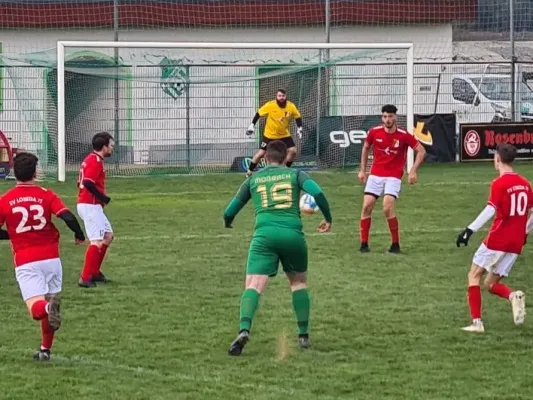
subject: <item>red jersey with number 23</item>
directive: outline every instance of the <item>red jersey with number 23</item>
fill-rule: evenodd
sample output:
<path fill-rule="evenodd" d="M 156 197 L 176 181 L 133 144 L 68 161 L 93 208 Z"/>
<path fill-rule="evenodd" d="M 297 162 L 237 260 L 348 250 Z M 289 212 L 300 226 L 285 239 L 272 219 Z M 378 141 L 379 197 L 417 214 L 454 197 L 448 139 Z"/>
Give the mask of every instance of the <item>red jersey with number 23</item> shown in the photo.
<path fill-rule="evenodd" d="M 81 165 L 78 182 L 79 191 L 78 200 L 78 204 L 98 204 L 105 205 L 83 186 L 83 180 L 88 180 L 94 183 L 96 188 L 102 193 L 105 194 L 105 181 L 106 175 L 104 167 L 104 161 L 101 156 L 93 152 L 84 159 Z"/>
<path fill-rule="evenodd" d="M 369 131 L 365 142 L 373 148 L 373 162 L 371 167 L 370 174 L 379 177 L 388 177 L 401 179 L 403 175 L 409 146 L 414 149 L 419 143 L 416 138 L 405 130 L 399 128 L 393 133 L 387 133 L 382 125 L 369 129 Z"/>
<path fill-rule="evenodd" d="M 520 254 L 525 241 L 526 229 L 529 211 L 533 206 L 533 194 L 531 186 L 528 180 L 517 173 L 506 173 L 492 181 L 488 203 L 496 209 L 496 215 L 488 234 L 483 242 L 488 249 L 510 253 Z"/>
<path fill-rule="evenodd" d="M 18 185 L 3 195 L 0 200 L 0 225 L 6 224 L 9 235 L 14 256 L 15 268 L 30 263 L 59 257 L 59 240 L 60 234 L 51 219 L 53 215 L 59 215 L 68 210 L 60 198 L 52 191 L 33 184 L 16 184 Z"/>

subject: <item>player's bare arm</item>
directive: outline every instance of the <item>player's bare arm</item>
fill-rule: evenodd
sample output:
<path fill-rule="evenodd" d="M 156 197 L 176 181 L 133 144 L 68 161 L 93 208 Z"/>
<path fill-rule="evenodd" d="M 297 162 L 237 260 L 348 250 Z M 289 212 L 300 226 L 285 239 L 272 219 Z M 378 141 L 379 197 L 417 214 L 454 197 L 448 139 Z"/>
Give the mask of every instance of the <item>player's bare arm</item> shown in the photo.
<path fill-rule="evenodd" d="M 360 169 L 358 174 L 358 178 L 361 183 L 366 183 L 367 179 L 367 175 L 366 173 L 368 162 L 369 153 L 371 148 L 371 145 L 365 141 L 363 147 L 361 156 L 361 160 Z"/>
<path fill-rule="evenodd" d="M 418 179 L 417 178 L 417 172 L 419 167 L 421 166 L 425 159 L 426 155 L 426 151 L 423 145 L 419 143 L 418 144 L 414 149 L 413 149 L 416 155 L 415 158 L 412 168 L 408 175 L 408 182 L 409 184 L 413 184 L 417 183 Z"/>

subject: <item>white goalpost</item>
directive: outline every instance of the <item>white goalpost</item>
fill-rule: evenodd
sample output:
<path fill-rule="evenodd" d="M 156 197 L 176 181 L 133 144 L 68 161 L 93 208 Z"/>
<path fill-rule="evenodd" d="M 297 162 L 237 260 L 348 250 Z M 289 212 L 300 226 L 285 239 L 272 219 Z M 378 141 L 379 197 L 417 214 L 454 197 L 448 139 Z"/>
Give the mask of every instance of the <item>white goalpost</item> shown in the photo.
<path fill-rule="evenodd" d="M 357 73 L 363 70 L 361 59 L 368 59 L 364 71 L 372 71 L 381 65 L 377 53 L 402 51 L 402 74 L 398 77 L 407 128 L 411 134 L 414 127 L 414 49 L 412 43 L 253 43 L 57 41 L 57 179 L 63 183 L 67 178 L 67 173 L 74 165 L 70 135 L 78 130 L 93 134 L 104 125 L 96 122 L 105 121 L 118 132 L 129 138 L 119 142 L 129 153 L 117 162 L 117 169 L 129 167 L 127 174 L 154 174 L 157 167 L 164 171 L 174 168 L 170 173 L 187 167 L 188 171 L 215 172 L 217 168 L 247 154 L 253 141 L 242 134 L 249 123 L 240 122 L 250 120 L 258 106 L 260 92 L 271 92 L 291 84 L 303 99 L 309 91 L 306 106 L 316 123 L 316 156 L 324 148 L 330 158 L 338 158 L 340 153 L 331 153 L 331 149 L 318 141 L 323 111 L 337 109 L 335 116 L 343 117 L 343 112 L 365 116 L 363 105 L 368 107 L 370 88 L 387 83 L 371 84 L 379 80 L 378 74 L 362 82 Z M 98 54 L 107 54 L 108 61 L 81 66 L 72 61 L 74 53 L 85 53 L 77 60 L 94 56 L 96 48 L 101 50 Z M 391 96 L 388 89 L 379 99 L 379 89 L 374 88 L 372 114 L 376 113 L 378 100 L 384 105 Z M 324 75 L 322 71 L 351 65 L 352 70 L 343 77 L 335 78 L 334 72 Z M 138 58 L 137 70 L 149 72 L 130 72 L 134 68 L 126 62 L 119 68 L 124 53 L 131 59 Z M 73 74 L 88 81 L 72 89 Z M 407 163 L 408 172 L 413 165 L 414 155 L 410 148 Z M 84 151 L 90 144 L 90 140 L 77 146 Z M 75 93 L 84 104 L 76 107 Z M 114 107 L 112 103 L 112 84 L 116 95 Z M 224 140 L 220 139 L 223 128 L 228 130 Z M 133 105 L 142 91 L 143 101 Z M 151 59 L 158 59 L 156 64 L 144 65 Z M 266 90 L 258 83 L 269 82 Z M 104 83 L 94 84 L 94 76 Z M 210 105 L 218 99 L 223 105 Z M 90 105 L 99 102 L 98 111 Z M 168 159 L 177 160 L 169 167 Z M 328 94 L 328 100 L 324 100 L 322 92 Z M 240 146 L 245 150 L 238 152 L 234 149 Z M 170 119 L 180 122 L 171 126 Z M 242 101 L 233 101 L 240 96 Z"/>

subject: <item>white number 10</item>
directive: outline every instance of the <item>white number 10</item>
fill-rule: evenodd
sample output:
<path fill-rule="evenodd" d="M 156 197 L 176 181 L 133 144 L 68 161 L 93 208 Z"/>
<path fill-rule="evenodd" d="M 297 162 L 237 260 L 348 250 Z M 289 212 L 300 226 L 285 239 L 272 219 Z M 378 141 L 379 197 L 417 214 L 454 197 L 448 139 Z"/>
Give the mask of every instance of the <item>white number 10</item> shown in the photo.
<path fill-rule="evenodd" d="M 29 207 L 29 211 L 24 207 L 14 207 L 12 210 L 13 213 L 21 213 L 21 220 L 18 225 L 16 229 L 16 233 L 22 233 L 27 232 L 32 230 L 42 230 L 45 226 L 47 221 L 44 217 L 44 208 L 40 205 L 34 204 Z M 36 212 L 31 218 L 35 221 L 39 221 L 39 225 L 27 225 L 30 211 Z"/>
<path fill-rule="evenodd" d="M 520 192 L 518 193 L 512 193 L 511 195 L 510 216 L 514 216 L 516 215 L 520 216 L 524 216 L 527 211 L 528 201 L 527 192 Z"/>

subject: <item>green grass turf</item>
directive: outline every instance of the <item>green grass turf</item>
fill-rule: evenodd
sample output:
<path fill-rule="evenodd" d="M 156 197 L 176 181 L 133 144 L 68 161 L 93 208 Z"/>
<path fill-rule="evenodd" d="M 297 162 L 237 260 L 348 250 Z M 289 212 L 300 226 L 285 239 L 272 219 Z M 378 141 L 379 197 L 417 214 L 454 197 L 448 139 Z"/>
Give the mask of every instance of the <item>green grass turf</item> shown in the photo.
<path fill-rule="evenodd" d="M 240 358 L 230 358 L 226 352 L 237 331 L 239 299 L 243 286 L 244 268 L 254 221 L 250 205 L 237 218 L 233 231 L 222 228 L 222 212 L 243 179 L 240 175 L 110 180 L 107 187 L 113 200 L 107 211 L 118 236 L 105 261 L 104 270 L 116 282 L 93 290 L 78 289 L 76 284 L 85 249 L 73 246 L 71 235 L 60 220 L 64 274 L 64 325 L 58 334 L 51 364 L 39 364 L 31 361 L 31 352 L 39 343 L 39 325 L 29 318 L 15 282 L 8 243 L 0 244 L 0 292 L 2 296 L 0 311 L 0 399 L 307 399 L 530 399 L 533 388 L 531 360 L 533 329 L 529 320 L 520 329 L 513 325 L 509 303 L 484 294 L 485 335 L 474 336 L 458 329 L 470 322 L 466 302 L 466 276 L 472 256 L 485 231 L 474 236 L 470 247 L 457 249 L 454 242 L 459 230 L 472 221 L 485 205 L 489 182 L 496 176 L 491 166 L 482 165 L 423 166 L 418 186 L 404 187 L 398 207 L 404 255 L 386 255 L 390 235 L 378 207 L 373 223 L 370 254 L 359 255 L 357 229 L 363 191 L 354 173 L 314 174 L 330 200 L 334 218 L 333 235 L 309 235 L 312 349 L 301 351 L 296 347 L 296 329 L 287 282 L 281 275 L 269 283 L 254 323 L 251 340 Z M 530 245 L 516 264 L 507 283 L 530 294 L 533 281 L 529 264 L 533 253 Z M 74 208 L 75 184 L 49 184 Z M 312 234 L 321 217 L 305 216 L 305 231 Z M 533 166 L 517 166 L 526 176 L 533 177 Z M 2 191 L 12 184 L 1 184 Z"/>

